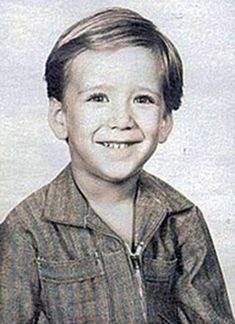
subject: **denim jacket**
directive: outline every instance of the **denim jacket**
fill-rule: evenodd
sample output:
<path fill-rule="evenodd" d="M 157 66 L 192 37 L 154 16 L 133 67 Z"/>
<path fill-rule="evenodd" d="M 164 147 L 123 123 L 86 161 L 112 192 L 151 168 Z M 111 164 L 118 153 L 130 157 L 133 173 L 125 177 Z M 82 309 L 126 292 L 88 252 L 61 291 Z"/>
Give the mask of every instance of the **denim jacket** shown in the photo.
<path fill-rule="evenodd" d="M 29 197 L 12 211 L 0 227 L 0 324 L 19 323 L 109 323 L 124 324 L 153 323 L 191 324 L 210 323 L 226 324 L 234 323 L 223 279 L 214 248 L 206 225 L 200 210 L 166 183 L 143 171 L 140 176 L 136 202 L 134 250 L 130 251 L 123 240 L 92 210 L 73 180 L 70 164 L 55 180 Z"/>

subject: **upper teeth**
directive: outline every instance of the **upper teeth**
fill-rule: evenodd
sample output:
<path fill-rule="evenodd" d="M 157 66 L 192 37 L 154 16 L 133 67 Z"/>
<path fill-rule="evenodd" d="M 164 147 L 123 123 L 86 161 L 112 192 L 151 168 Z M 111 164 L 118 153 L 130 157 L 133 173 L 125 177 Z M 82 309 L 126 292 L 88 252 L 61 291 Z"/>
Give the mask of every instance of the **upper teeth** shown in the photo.
<path fill-rule="evenodd" d="M 112 148 L 115 149 L 122 149 L 126 148 L 131 144 L 123 143 L 113 143 L 103 142 L 102 144 L 106 147 Z"/>

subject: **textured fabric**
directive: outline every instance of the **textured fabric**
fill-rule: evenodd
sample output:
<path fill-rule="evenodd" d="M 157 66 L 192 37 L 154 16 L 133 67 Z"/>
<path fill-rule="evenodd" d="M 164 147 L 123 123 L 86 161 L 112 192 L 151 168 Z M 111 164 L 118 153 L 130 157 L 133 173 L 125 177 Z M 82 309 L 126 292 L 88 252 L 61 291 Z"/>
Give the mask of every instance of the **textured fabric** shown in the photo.
<path fill-rule="evenodd" d="M 54 181 L 30 196 L 10 213 L 0 228 L 0 323 L 111 323 L 136 324 L 145 322 L 144 312 L 147 312 L 147 323 L 219 323 L 234 323 L 231 312 L 225 287 L 211 239 L 201 212 L 190 202 L 167 184 L 143 171 L 139 180 L 135 211 L 135 246 L 143 242 L 140 264 L 140 270 L 143 292 L 142 299 L 136 273 L 126 245 L 94 212 L 89 206 L 74 182 L 70 164 Z"/>

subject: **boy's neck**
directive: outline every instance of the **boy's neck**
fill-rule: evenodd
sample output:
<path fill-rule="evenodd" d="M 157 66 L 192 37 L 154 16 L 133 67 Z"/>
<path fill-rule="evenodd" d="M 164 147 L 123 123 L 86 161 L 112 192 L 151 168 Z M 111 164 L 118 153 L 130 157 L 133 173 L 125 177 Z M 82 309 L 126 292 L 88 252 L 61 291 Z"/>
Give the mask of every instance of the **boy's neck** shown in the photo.
<path fill-rule="evenodd" d="M 113 182 L 94 176 L 90 175 L 88 176 L 77 170 L 72 166 L 72 170 L 74 179 L 77 185 L 89 202 L 96 202 L 100 204 L 104 204 L 109 205 L 122 202 L 129 201 L 133 201 L 136 191 L 138 178 L 139 178 L 139 173 L 138 173 L 127 179 L 123 181 L 119 182 Z"/>

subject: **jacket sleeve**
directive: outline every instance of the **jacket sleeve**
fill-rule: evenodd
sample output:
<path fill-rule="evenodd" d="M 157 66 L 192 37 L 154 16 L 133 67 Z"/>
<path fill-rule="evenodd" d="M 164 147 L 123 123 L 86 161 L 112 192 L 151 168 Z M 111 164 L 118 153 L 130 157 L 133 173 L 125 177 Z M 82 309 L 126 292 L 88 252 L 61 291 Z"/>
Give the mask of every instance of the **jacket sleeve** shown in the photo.
<path fill-rule="evenodd" d="M 20 219 L 20 215 L 11 215 L 15 213 L 11 213 L 7 218 L 0 226 L 0 323 L 4 324 L 15 323 L 35 323 L 39 315 L 39 311 L 40 307 L 39 302 L 39 283 L 36 264 L 36 248 L 32 236 L 29 231 L 26 230 Z"/>
<path fill-rule="evenodd" d="M 175 288 L 176 300 L 178 315 L 180 319 L 180 323 L 187 324 L 192 323 L 203 324 L 207 323 L 230 324 L 235 323 L 233 317 L 229 303 L 225 285 L 222 274 L 216 254 L 208 229 L 200 210 L 194 207 L 179 228 L 178 239 L 178 248 L 177 252 L 179 261 L 179 269 L 177 282 Z"/>

